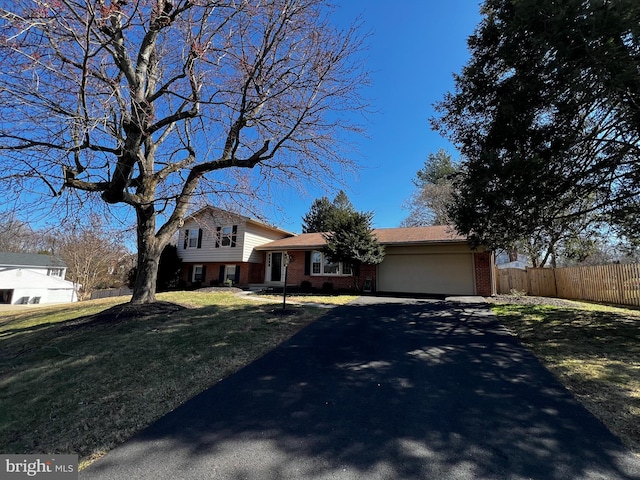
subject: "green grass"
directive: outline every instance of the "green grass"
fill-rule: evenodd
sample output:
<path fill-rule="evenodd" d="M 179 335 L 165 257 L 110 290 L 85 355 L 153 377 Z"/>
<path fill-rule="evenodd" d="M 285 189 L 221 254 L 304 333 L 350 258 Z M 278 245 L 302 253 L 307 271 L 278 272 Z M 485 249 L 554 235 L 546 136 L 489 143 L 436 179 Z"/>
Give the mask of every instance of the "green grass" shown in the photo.
<path fill-rule="evenodd" d="M 311 306 L 291 306 L 296 315 L 278 316 L 278 303 L 256 302 L 226 293 L 178 292 L 158 295 L 159 300 L 181 304 L 185 308 L 169 313 L 158 313 L 142 307 L 140 318 L 86 317 L 127 301 L 124 297 L 19 312 L 0 312 L 0 453 L 78 453 L 83 467 L 172 409 L 265 353 L 323 314 L 324 310 Z"/>
<path fill-rule="evenodd" d="M 326 305 L 333 305 L 335 306 L 344 305 L 358 298 L 356 295 L 332 295 L 306 294 L 297 293 L 287 295 L 287 303 L 294 304 L 314 303 Z M 273 300 L 282 304 L 283 298 L 282 294 L 262 294 L 257 297 Z"/>
<path fill-rule="evenodd" d="M 575 307 L 557 307 L 545 305 L 494 305 L 494 311 L 505 326 L 518 335 L 523 344 L 530 348 L 547 367 L 577 398 L 613 432 L 621 438 L 636 454 L 640 454 L 640 311 L 576 302 Z"/>

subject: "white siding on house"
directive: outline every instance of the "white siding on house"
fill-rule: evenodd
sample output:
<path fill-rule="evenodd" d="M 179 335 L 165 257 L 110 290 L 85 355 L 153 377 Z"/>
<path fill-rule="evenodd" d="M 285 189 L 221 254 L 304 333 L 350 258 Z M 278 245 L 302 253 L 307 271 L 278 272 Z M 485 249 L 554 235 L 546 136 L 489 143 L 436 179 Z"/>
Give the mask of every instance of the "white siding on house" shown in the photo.
<path fill-rule="evenodd" d="M 24 272 L 30 272 L 42 275 L 47 275 L 56 278 L 64 280 L 66 275 L 67 267 L 44 267 L 28 266 L 23 267 L 0 267 L 0 272 L 7 271 L 14 271 L 18 269 Z M 59 275 L 50 274 L 50 270 L 58 271 Z"/>
<path fill-rule="evenodd" d="M 179 232 L 178 239 L 178 255 L 184 263 L 192 264 L 207 263 L 223 263 L 231 265 L 241 263 L 262 263 L 264 254 L 255 251 L 255 247 L 291 235 L 286 232 L 267 226 L 243 216 L 237 215 L 213 208 L 205 208 L 187 219 Z M 235 247 L 216 245 L 218 227 L 236 226 L 235 241 Z M 202 237 L 199 248 L 195 247 L 185 246 L 185 231 L 191 232 L 190 239 L 200 230 L 202 230 Z"/>
<path fill-rule="evenodd" d="M 243 241 L 245 226 L 238 217 L 235 220 L 236 223 L 229 223 L 234 221 L 228 218 L 214 218 L 207 215 L 197 221 L 190 218 L 180 230 L 177 247 L 180 258 L 185 262 L 242 262 L 243 252 Z M 236 247 L 215 247 L 216 241 L 217 227 L 231 226 L 237 224 L 236 241 Z M 202 229 L 202 239 L 200 248 L 184 248 L 185 232 L 188 228 L 189 231 Z"/>
<path fill-rule="evenodd" d="M 259 223 L 249 220 L 245 217 L 235 215 L 213 209 L 202 210 L 199 215 L 188 219 L 180 230 L 177 244 L 179 257 L 186 263 L 212 263 L 216 262 L 233 264 L 242 262 L 259 263 L 263 262 L 263 254 L 254 250 L 258 246 L 288 236 L 285 232 L 270 228 Z M 235 247 L 220 246 L 216 248 L 217 227 L 237 226 Z M 190 247 L 185 248 L 185 233 L 188 229 L 192 233 L 190 238 L 201 228 L 202 236 L 200 248 Z"/>
<path fill-rule="evenodd" d="M 243 260 L 252 263 L 262 263 L 264 258 L 264 252 L 256 251 L 255 248 L 269 242 L 287 237 L 283 232 L 271 230 L 256 224 L 246 224 L 246 232 L 244 240 L 244 245 Z"/>
<path fill-rule="evenodd" d="M 77 301 L 77 299 L 74 294 L 75 293 L 73 290 L 65 289 L 49 289 L 47 292 L 45 302 L 40 303 L 63 303 Z"/>
<path fill-rule="evenodd" d="M 54 276 L 49 276 L 41 272 L 37 272 L 37 269 L 25 269 L 17 268 L 15 269 L 3 269 L 0 273 L 0 290 L 11 290 L 12 294 L 11 303 L 53 303 L 77 301 L 76 287 L 73 283 Z"/>

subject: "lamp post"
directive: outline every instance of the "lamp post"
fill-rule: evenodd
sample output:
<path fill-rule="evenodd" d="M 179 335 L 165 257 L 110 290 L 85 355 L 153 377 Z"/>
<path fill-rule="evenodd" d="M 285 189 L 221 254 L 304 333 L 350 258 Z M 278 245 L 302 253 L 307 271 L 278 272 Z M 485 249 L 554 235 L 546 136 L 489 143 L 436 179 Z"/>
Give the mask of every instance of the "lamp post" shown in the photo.
<path fill-rule="evenodd" d="M 288 267 L 291 262 L 293 262 L 293 257 L 290 255 L 284 252 L 283 257 L 283 262 L 285 270 L 284 278 L 283 297 L 283 311 L 286 310 L 286 301 L 287 285 L 287 281 Z"/>

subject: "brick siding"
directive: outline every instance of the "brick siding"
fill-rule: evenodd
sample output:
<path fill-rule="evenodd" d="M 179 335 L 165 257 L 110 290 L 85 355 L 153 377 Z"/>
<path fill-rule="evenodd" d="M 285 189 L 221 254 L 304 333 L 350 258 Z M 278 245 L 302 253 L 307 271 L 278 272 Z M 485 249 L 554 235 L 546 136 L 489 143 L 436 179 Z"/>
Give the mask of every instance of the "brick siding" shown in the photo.
<path fill-rule="evenodd" d="M 487 296 L 492 296 L 492 280 L 491 282 L 492 268 L 491 261 L 492 257 L 491 252 L 482 252 L 478 253 L 474 253 L 475 276 L 476 290 L 476 295 Z"/>
<path fill-rule="evenodd" d="M 243 286 L 252 283 L 261 283 L 264 279 L 264 264 L 244 263 L 216 262 L 200 262 L 198 263 L 183 263 L 182 268 L 182 273 L 181 277 L 188 285 L 192 285 L 192 267 L 195 265 L 203 265 L 205 268 L 205 276 L 204 280 L 200 282 L 203 287 L 210 286 L 219 282 L 220 272 L 220 267 L 228 265 L 235 265 L 240 268 L 240 276 L 238 285 Z"/>
<path fill-rule="evenodd" d="M 301 286 L 303 281 L 309 281 L 313 289 L 323 289 L 325 283 L 332 284 L 334 290 L 338 290 L 355 291 L 354 276 L 338 276 L 316 275 L 305 275 L 305 251 L 290 251 L 289 254 L 293 257 L 293 261 L 288 265 L 287 282 L 288 285 L 292 285 Z M 359 282 L 361 290 L 363 282 L 370 277 L 372 281 L 372 287 L 375 288 L 376 282 L 376 265 L 362 265 L 360 269 Z"/>

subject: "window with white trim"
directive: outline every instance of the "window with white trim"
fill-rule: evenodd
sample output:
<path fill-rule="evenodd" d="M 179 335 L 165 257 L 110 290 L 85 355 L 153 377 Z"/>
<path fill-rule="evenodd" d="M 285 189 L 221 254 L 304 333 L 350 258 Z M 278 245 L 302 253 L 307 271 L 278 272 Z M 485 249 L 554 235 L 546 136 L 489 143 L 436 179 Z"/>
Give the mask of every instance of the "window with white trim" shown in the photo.
<path fill-rule="evenodd" d="M 226 265 L 225 267 L 225 271 L 224 280 L 226 281 L 230 280 L 235 283 L 236 273 L 236 265 Z"/>
<path fill-rule="evenodd" d="M 318 251 L 313 251 L 312 254 L 312 259 L 311 261 L 312 265 L 311 274 L 314 275 L 320 275 L 322 272 L 322 263 L 323 265 L 322 253 Z"/>
<path fill-rule="evenodd" d="M 201 242 L 202 236 L 201 229 L 184 229 L 184 242 L 183 247 L 184 249 L 191 248 L 199 248 L 199 243 Z"/>
<path fill-rule="evenodd" d="M 348 276 L 352 275 L 352 271 L 351 266 L 343 262 L 331 262 L 323 252 L 319 251 L 313 251 L 311 255 L 311 276 Z"/>
<path fill-rule="evenodd" d="M 194 265 L 193 270 L 193 275 L 192 280 L 193 282 L 204 281 L 204 269 L 203 265 Z"/>

